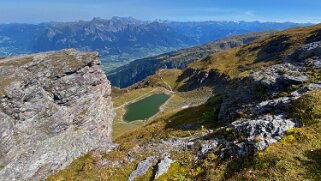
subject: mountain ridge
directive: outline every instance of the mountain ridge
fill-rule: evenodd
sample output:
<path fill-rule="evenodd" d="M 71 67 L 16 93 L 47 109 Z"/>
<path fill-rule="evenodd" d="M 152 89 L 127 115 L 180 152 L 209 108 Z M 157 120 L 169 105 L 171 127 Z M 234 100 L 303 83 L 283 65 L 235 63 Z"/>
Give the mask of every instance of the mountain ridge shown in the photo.
<path fill-rule="evenodd" d="M 158 79 L 155 84 L 124 90 L 117 90 L 114 101 L 123 103 L 144 95 L 146 91 L 168 89 L 163 93 L 168 93 L 169 87 L 178 87 L 171 92 L 171 97 L 156 116 L 145 124 L 140 125 L 131 131 L 116 138 L 119 147 L 99 158 L 89 154 L 76 160 L 66 169 L 49 178 L 49 180 L 62 179 L 76 179 L 81 177 L 111 180 L 133 180 L 137 179 L 160 180 L 182 179 L 187 180 L 284 180 L 284 178 L 294 180 L 320 180 L 320 158 L 321 82 L 321 24 L 309 27 L 302 27 L 289 29 L 254 41 L 246 45 L 210 55 L 191 64 L 185 70 L 162 70 L 148 78 Z M 157 81 L 165 81 L 159 89 Z M 124 113 L 119 110 L 116 117 L 120 117 Z M 85 170 L 79 170 L 85 165 L 91 165 Z M 111 159 L 115 162 L 105 162 Z M 132 123 L 123 123 L 127 126 Z"/>
<path fill-rule="evenodd" d="M 241 46 L 262 37 L 275 33 L 274 31 L 265 32 L 251 33 L 242 35 L 234 36 L 214 41 L 204 45 L 189 48 L 180 50 L 142 59 L 135 60 L 126 65 L 120 67 L 108 73 L 111 82 L 113 86 L 119 87 L 123 88 L 134 84 L 142 80 L 148 76 L 153 75 L 157 70 L 162 69 L 182 69 L 186 68 L 188 64 L 198 60 L 204 58 L 209 55 L 232 48 L 236 47 Z"/>
<path fill-rule="evenodd" d="M 182 22 L 160 21 L 142 21 L 131 18 L 114 17 L 110 19 L 95 18 L 89 21 L 61 22 L 54 22 L 35 24 L 4 24 L 0 25 L 0 56 L 5 56 L 17 54 L 34 53 L 44 51 L 57 50 L 67 48 L 74 48 L 85 51 L 98 51 L 101 55 L 104 64 L 111 62 L 127 62 L 136 59 L 202 44 L 228 36 L 252 32 L 267 30 L 280 30 L 291 27 L 303 25 L 306 24 L 288 23 L 272 23 L 250 22 L 217 22 L 213 21 L 207 22 Z"/>

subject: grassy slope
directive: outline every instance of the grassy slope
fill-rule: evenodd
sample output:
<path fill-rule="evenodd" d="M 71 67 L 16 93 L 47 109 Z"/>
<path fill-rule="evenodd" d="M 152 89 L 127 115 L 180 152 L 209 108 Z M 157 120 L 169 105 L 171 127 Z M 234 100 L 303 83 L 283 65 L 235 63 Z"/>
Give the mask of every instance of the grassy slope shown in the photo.
<path fill-rule="evenodd" d="M 274 35 L 267 38 L 262 38 L 242 47 L 235 48 L 228 51 L 217 53 L 189 65 L 190 68 L 198 69 L 202 70 L 207 71 L 213 70 L 223 74 L 227 75 L 232 78 L 246 76 L 250 72 L 254 71 L 256 68 L 260 68 L 266 65 L 275 63 L 279 61 L 286 56 L 295 49 L 307 42 L 317 39 L 320 35 L 321 24 L 309 27 L 302 27 L 289 29 L 285 31 L 279 32 Z"/>
<path fill-rule="evenodd" d="M 283 139 L 283 140 L 256 154 L 253 159 L 244 160 L 242 164 L 238 165 L 230 165 L 230 172 L 235 174 L 229 180 L 240 180 L 244 179 L 249 180 L 321 180 L 321 123 L 311 125 L 301 128 L 294 129 L 288 131 L 289 135 Z"/>
<path fill-rule="evenodd" d="M 295 102 L 292 109 L 294 114 L 300 114 L 300 120 L 307 123 L 305 127 L 292 129 L 287 131 L 287 136 L 285 137 L 279 142 L 273 144 L 266 149 L 257 153 L 253 156 L 236 161 L 232 159 L 222 163 L 210 154 L 208 156 L 199 167 L 200 169 L 196 177 L 200 179 L 211 180 L 272 180 L 321 180 L 321 117 L 320 113 L 321 99 L 321 90 L 319 90 L 314 92 L 306 94 Z M 303 100 L 306 104 L 301 104 Z M 310 112 L 316 112 L 314 114 Z M 197 167 L 192 169 L 197 169 Z"/>
<path fill-rule="evenodd" d="M 298 117 L 305 126 L 288 131 L 288 135 L 283 140 L 272 145 L 265 150 L 259 152 L 253 156 L 237 161 L 232 159 L 221 162 L 214 153 L 210 153 L 200 165 L 174 164 L 166 175 L 162 177 L 163 181 L 173 178 L 178 179 L 182 178 L 195 180 L 321 180 L 321 125 L 320 121 L 321 117 L 321 91 L 317 91 L 308 94 L 296 101 L 293 106 L 293 116 Z M 191 68 L 207 71 L 216 71 L 226 75 L 230 78 L 240 78 L 247 75 L 251 72 L 266 65 L 276 63 L 295 49 L 306 43 L 314 41 L 320 37 L 321 24 L 312 27 L 291 29 L 277 34 L 269 38 L 258 40 L 246 46 L 215 54 L 190 65 Z M 320 75 L 316 76 L 319 82 Z"/>
<path fill-rule="evenodd" d="M 232 79 L 245 77 L 255 70 L 263 68 L 268 65 L 274 64 L 279 62 L 291 52 L 306 43 L 317 40 L 320 35 L 321 24 L 316 26 L 295 28 L 280 32 L 266 38 L 261 38 L 241 47 L 234 48 L 227 51 L 219 52 L 213 54 L 188 65 L 188 69 L 200 70 L 207 72 L 214 71 L 223 74 Z M 177 90 L 189 81 L 187 76 L 185 80 L 179 80 L 179 76 L 185 74 L 184 70 L 170 69 L 161 70 L 142 81 L 130 87 L 133 88 L 141 88 L 147 85 L 153 87 L 161 86 L 167 88 L 168 86 L 164 85 L 159 75 L 162 75 L 170 84 L 173 90 Z"/>
<path fill-rule="evenodd" d="M 161 87 L 149 88 L 151 87 L 145 87 L 147 88 L 130 90 L 129 92 L 121 94 L 119 93 L 114 93 L 113 98 L 114 105 L 116 113 L 116 117 L 114 118 L 113 125 L 113 137 L 116 138 L 140 127 L 147 123 L 140 121 L 127 122 L 123 121 L 122 117 L 125 113 L 125 107 L 128 103 L 138 101 L 136 100 L 141 99 L 156 92 L 168 92 L 168 90 Z M 178 111 L 189 107 L 198 106 L 205 103 L 212 95 L 212 90 L 208 89 L 201 89 L 188 92 L 172 92 L 170 99 L 166 103 L 166 104 L 161 107 L 161 111 L 152 118 L 152 120 L 161 117 L 165 114 L 174 110 Z M 117 90 L 112 91 L 116 92 Z"/>
<path fill-rule="evenodd" d="M 162 176 L 159 180 L 261 180 L 321 180 L 321 130 L 320 115 L 313 118 L 316 121 L 302 128 L 297 128 L 287 131 L 288 135 L 282 140 L 272 145 L 265 150 L 257 153 L 252 157 L 237 161 L 231 159 L 224 162 L 220 162 L 216 155 L 211 153 L 198 165 L 193 164 L 193 159 L 192 152 L 177 152 L 172 154 L 172 158 L 181 161 L 173 164 L 168 173 Z M 138 130 L 134 131 L 127 135 L 120 137 L 115 141 L 122 145 L 115 151 L 104 156 L 111 160 L 123 159 L 127 152 L 137 145 L 141 145 L 145 143 L 151 143 L 157 140 L 175 136 L 188 136 L 194 134 L 202 129 L 199 125 L 205 125 L 205 129 L 218 127 L 213 121 L 208 122 L 212 108 L 216 106 L 212 104 L 209 106 L 202 106 L 189 109 L 182 111 L 173 111 Z M 48 180 L 80 180 L 85 178 L 90 179 L 115 180 L 125 180 L 137 163 L 148 155 L 141 154 L 141 158 L 129 164 L 125 167 L 112 169 L 108 167 L 100 169 L 94 165 L 102 158 L 96 158 L 90 155 L 87 155 L 73 162 L 71 166 L 67 169 L 59 172 Z M 299 107 L 295 106 L 293 110 L 307 113 L 306 117 L 311 106 L 320 108 L 321 103 L 313 100 L 321 100 L 321 90 L 307 95 L 297 101 L 297 103 L 310 97 L 314 97 L 305 106 Z M 196 123 L 195 131 L 184 131 L 177 129 L 183 123 Z M 194 121 L 203 116 L 204 121 L 198 123 Z M 150 172 L 141 180 L 149 180 Z"/>
<path fill-rule="evenodd" d="M 160 180 L 305 180 L 320 180 L 321 158 L 321 139 L 320 108 L 321 104 L 320 91 L 306 95 L 295 103 L 293 109 L 293 115 L 300 118 L 303 123 L 306 119 L 306 126 L 288 131 L 288 136 L 281 141 L 272 145 L 268 149 L 259 152 L 252 157 L 236 161 L 232 159 L 221 162 L 214 153 L 209 153 L 202 163 L 195 165 L 193 162 L 192 152 L 183 152 L 173 153 L 172 158 L 181 162 L 172 165 L 168 173 L 160 178 Z M 272 64 L 278 62 L 296 48 L 307 42 L 312 41 L 321 40 L 320 33 L 321 25 L 316 25 L 311 27 L 290 29 L 267 38 L 258 40 L 241 48 L 236 48 L 222 53 L 216 54 L 190 65 L 191 68 L 207 71 L 214 70 L 227 75 L 232 79 L 245 76 L 250 72 L 267 64 Z M 137 145 L 141 145 L 145 143 L 150 143 L 171 137 L 182 137 L 191 135 L 196 133 L 202 131 L 202 124 L 206 128 L 216 129 L 219 125 L 215 122 L 216 110 L 219 104 L 219 99 L 217 96 L 211 103 L 189 108 L 184 110 L 177 109 L 173 109 L 159 116 L 152 122 L 125 135 L 119 137 L 114 141 L 122 145 L 115 151 L 107 154 L 105 158 L 112 159 L 122 159 L 126 153 Z M 71 166 L 55 175 L 51 179 L 63 178 L 62 180 L 80 179 L 82 178 L 126 180 L 127 176 L 135 167 L 139 159 L 125 167 L 119 168 L 97 168 L 95 165 L 96 161 L 94 157 L 88 155 L 75 160 Z M 194 130 L 185 130 L 180 128 L 185 124 L 193 124 Z M 160 83 L 159 79 L 155 78 L 155 84 Z M 185 99 L 176 97 L 177 102 Z M 148 173 L 145 178 L 148 180 L 151 173 Z M 142 154 L 141 159 L 147 156 Z"/>
<path fill-rule="evenodd" d="M 114 138 L 127 133 L 145 124 L 144 122 L 140 121 L 135 121 L 130 123 L 123 121 L 122 117 L 125 113 L 125 107 L 128 103 L 133 102 L 137 100 L 147 96 L 157 91 L 171 93 L 171 97 L 165 105 L 161 107 L 161 112 L 154 117 L 159 117 L 163 115 L 163 111 L 164 112 L 175 110 L 179 110 L 193 106 L 197 106 L 206 102 L 208 98 L 212 96 L 213 93 L 211 89 L 200 89 L 188 92 L 176 92 L 175 90 L 185 82 L 183 81 L 177 81 L 178 77 L 182 74 L 182 70 L 174 69 L 168 69 L 164 70 L 160 70 L 155 74 L 147 78 L 143 81 L 132 86 L 126 89 L 113 88 L 112 94 L 114 106 L 116 109 L 116 116 L 113 123 L 113 134 Z"/>
<path fill-rule="evenodd" d="M 142 81 L 135 84 L 129 87 L 129 89 L 138 89 L 146 87 L 146 86 L 151 87 L 162 87 L 168 90 L 176 90 L 182 83 L 182 81 L 177 81 L 179 76 L 183 73 L 183 70 L 177 69 L 161 69 L 154 74 L 150 76 L 149 76 Z"/>
<path fill-rule="evenodd" d="M 133 150 L 135 146 L 150 143 L 157 142 L 161 139 L 164 139 L 172 137 L 184 137 L 192 135 L 205 129 L 218 127 L 212 119 L 212 115 L 214 115 L 216 110 L 214 108 L 218 106 L 219 97 L 210 103 L 195 107 L 192 107 L 184 110 L 176 109 L 166 113 L 152 121 L 152 122 L 125 135 L 118 137 L 114 142 L 121 144 L 115 151 L 108 153 L 101 158 L 88 154 L 75 160 L 67 169 L 60 171 L 47 180 L 81 180 L 85 179 L 96 180 L 126 180 L 131 171 L 134 170 L 138 162 L 147 157 L 146 153 L 141 153 L 138 159 L 131 163 L 127 163 L 125 167 L 120 167 L 110 168 L 112 167 L 101 168 L 97 166 L 97 162 L 104 158 L 111 160 L 123 160 L 129 150 Z M 183 124 L 193 124 L 193 130 L 182 130 L 180 126 Z M 172 157 L 177 160 L 183 156 L 181 152 Z M 142 180 L 148 180 L 148 177 Z M 187 157 L 188 152 L 185 156 Z"/>

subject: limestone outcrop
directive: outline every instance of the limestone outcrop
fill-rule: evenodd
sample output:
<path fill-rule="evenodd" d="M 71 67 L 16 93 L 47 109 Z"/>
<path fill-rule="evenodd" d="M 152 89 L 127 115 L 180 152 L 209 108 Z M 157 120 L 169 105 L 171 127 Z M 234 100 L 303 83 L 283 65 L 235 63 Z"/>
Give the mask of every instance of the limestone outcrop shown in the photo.
<path fill-rule="evenodd" d="M 0 180 L 35 180 L 44 179 L 50 174 L 69 165 L 72 160 L 94 149 L 111 146 L 111 135 L 114 113 L 110 95 L 111 89 L 109 82 L 100 67 L 99 57 L 97 53 L 81 53 L 69 48 L 65 50 L 49 52 L 9 58 L 0 60 L 0 175 Z"/>

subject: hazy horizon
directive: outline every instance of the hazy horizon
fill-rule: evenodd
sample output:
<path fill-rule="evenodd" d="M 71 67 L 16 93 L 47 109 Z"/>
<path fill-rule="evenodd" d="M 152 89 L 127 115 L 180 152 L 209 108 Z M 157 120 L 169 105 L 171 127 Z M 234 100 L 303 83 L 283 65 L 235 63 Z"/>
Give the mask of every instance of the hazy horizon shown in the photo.
<path fill-rule="evenodd" d="M 317 24 L 319 23 L 308 22 L 304 22 L 284 21 L 269 21 L 251 20 L 247 20 L 249 21 L 243 20 L 177 20 L 159 19 L 153 19 L 149 20 L 141 19 L 130 16 L 124 17 L 126 16 L 120 16 L 114 15 L 116 16 L 106 17 L 107 18 L 101 17 L 93 17 L 85 19 L 80 19 L 60 21 L 52 20 L 37 22 L 7 22 L 1 23 L 0 21 L 0 24 L 32 24 L 36 25 L 44 23 L 69 23 L 85 21 L 90 21 L 96 18 L 102 19 L 105 20 L 110 20 L 115 17 L 122 18 L 131 18 L 135 19 L 139 21 L 153 22 L 157 21 L 166 22 L 178 22 L 187 23 L 192 22 L 190 23 L 205 22 L 245 22 L 249 23 L 253 22 L 266 23 L 289 23 L 308 24 Z"/>
<path fill-rule="evenodd" d="M 0 2 L 0 23 L 33 23 L 33 24 L 45 22 L 69 22 L 83 20 L 87 21 L 95 17 L 99 17 L 103 19 L 109 19 L 114 16 L 125 17 L 133 17 L 140 20 L 154 21 L 158 19 L 163 20 L 184 22 L 215 21 L 240 21 L 281 22 L 310 23 L 321 23 L 321 13 L 319 9 L 321 2 L 316 0 L 305 2 L 297 0 L 286 0 L 281 2 L 277 0 L 273 0 L 266 2 L 251 0 L 246 0 L 241 2 L 237 0 L 216 1 L 212 0 L 201 0 L 197 1 L 187 0 L 178 0 L 174 2 L 167 0 L 160 1 L 148 0 L 125 0 L 121 1 L 111 0 L 104 1 L 100 0 L 84 1 L 86 0 L 70 0 L 66 1 L 60 0 L 31 0 L 27 1 L 19 0 L 5 0 Z"/>

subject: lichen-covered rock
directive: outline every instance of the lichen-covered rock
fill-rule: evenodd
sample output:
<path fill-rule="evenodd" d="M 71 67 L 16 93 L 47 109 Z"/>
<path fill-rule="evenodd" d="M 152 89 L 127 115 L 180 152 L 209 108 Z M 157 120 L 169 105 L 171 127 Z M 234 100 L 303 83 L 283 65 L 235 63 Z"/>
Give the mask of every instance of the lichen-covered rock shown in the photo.
<path fill-rule="evenodd" d="M 230 122 L 235 121 L 240 114 L 249 114 L 249 112 L 254 105 L 257 105 L 261 102 L 265 101 L 266 98 L 272 97 L 281 92 L 286 90 L 289 86 L 296 85 L 300 85 L 304 83 L 309 81 L 309 76 L 307 73 L 306 67 L 292 64 L 290 63 L 282 63 L 263 68 L 252 73 L 247 77 L 241 81 L 237 84 L 231 86 L 230 91 L 225 94 L 222 102 L 219 114 L 219 120 L 222 122 Z M 272 107 L 275 111 L 276 109 Z"/>
<path fill-rule="evenodd" d="M 9 58 L 0 60 L 0 165 L 3 169 L 0 170 L 0 180 L 34 180 L 43 179 L 53 172 L 70 164 L 73 159 L 80 156 L 89 151 L 99 147 L 108 147 L 111 143 L 112 120 L 114 115 L 110 94 L 111 89 L 108 81 L 100 66 L 100 62 L 97 53 L 81 53 L 71 49 L 59 51 L 35 54 L 26 56 Z"/>
<path fill-rule="evenodd" d="M 278 84 L 299 84 L 308 81 L 308 77 L 304 74 L 304 67 L 298 66 L 288 63 L 284 63 L 282 64 L 276 64 L 269 67 L 265 67 L 264 69 L 254 72 L 248 77 L 252 80 L 253 80 L 253 83 L 260 84 L 267 86 L 278 86 Z"/>
<path fill-rule="evenodd" d="M 169 158 L 168 154 L 164 155 L 164 158 L 158 163 L 156 172 L 155 177 L 155 179 L 159 178 L 159 177 L 167 172 L 173 162 L 173 160 Z"/>
<path fill-rule="evenodd" d="M 286 131 L 297 126 L 297 120 L 293 119 L 281 114 L 282 115 L 263 115 L 259 117 L 251 119 L 240 119 L 236 121 L 229 125 L 229 134 L 234 134 L 234 140 L 220 139 L 217 137 L 207 140 L 202 143 L 201 148 L 198 152 L 198 159 L 206 156 L 209 151 L 213 151 L 217 153 L 221 158 L 234 157 L 242 157 L 247 155 L 252 154 L 259 150 L 262 150 L 286 136 Z"/>
<path fill-rule="evenodd" d="M 134 179 L 140 176 L 142 176 L 146 174 L 149 168 L 150 169 L 155 163 L 155 158 L 156 157 L 153 156 L 149 157 L 139 163 L 135 171 L 133 171 L 130 175 L 128 179 L 128 181 L 134 181 Z"/>
<path fill-rule="evenodd" d="M 207 154 L 210 150 L 213 150 L 217 148 L 219 144 L 219 141 L 218 141 L 214 139 L 210 140 L 207 140 L 205 144 L 204 142 L 201 146 L 201 148 L 198 153 L 198 157 L 202 157 Z"/>
<path fill-rule="evenodd" d="M 318 42 L 314 42 L 306 44 L 299 48 L 292 54 L 289 57 L 289 59 L 293 59 L 301 61 L 312 57 L 321 57 L 321 41 L 316 41 Z"/>
<path fill-rule="evenodd" d="M 254 119 L 242 119 L 232 123 L 233 129 L 237 134 L 245 137 L 247 141 L 252 142 L 257 150 L 261 150 L 265 148 L 269 145 L 279 140 L 285 136 L 286 130 L 296 127 L 296 120 L 287 118 L 287 115 L 264 115 Z"/>
<path fill-rule="evenodd" d="M 317 78 L 319 74 L 318 66 L 321 59 L 321 42 L 315 42 L 304 45 L 296 50 L 281 61 L 276 64 L 270 65 L 257 69 L 235 84 L 231 84 L 229 90 L 225 94 L 220 109 L 218 118 L 221 122 L 226 124 L 231 129 L 237 140 L 229 141 L 220 140 L 219 144 L 209 148 L 209 141 L 202 145 L 202 150 L 198 152 L 201 156 L 205 154 L 210 150 L 222 147 L 224 148 L 216 151 L 221 157 L 234 156 L 238 157 L 253 153 L 259 150 L 264 149 L 271 144 L 283 138 L 287 130 L 300 125 L 297 119 L 292 118 L 288 116 L 291 112 L 292 103 L 306 93 L 321 88 L 321 82 Z M 289 92 L 289 90 L 296 88 L 296 90 Z"/>
<path fill-rule="evenodd" d="M 298 97 L 307 92 L 309 92 L 317 89 L 321 89 L 321 81 L 318 81 L 320 82 L 310 84 L 307 86 L 299 89 L 292 92 L 291 95 L 295 97 Z"/>

